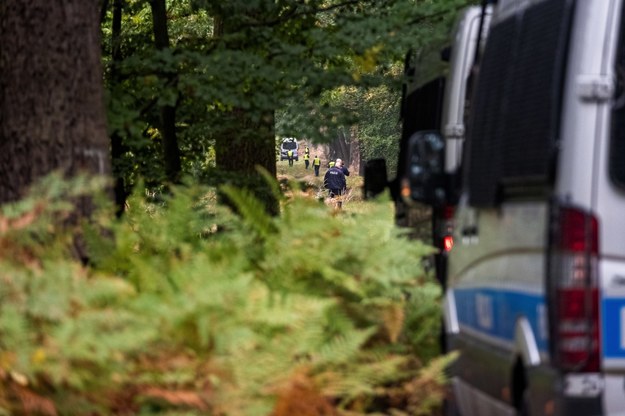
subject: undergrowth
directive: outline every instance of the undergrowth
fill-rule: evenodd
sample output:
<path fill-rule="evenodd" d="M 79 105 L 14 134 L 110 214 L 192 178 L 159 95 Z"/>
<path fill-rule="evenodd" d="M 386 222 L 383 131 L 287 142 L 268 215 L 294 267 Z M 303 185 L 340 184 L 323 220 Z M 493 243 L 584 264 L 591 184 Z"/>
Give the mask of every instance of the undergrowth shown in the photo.
<path fill-rule="evenodd" d="M 382 414 L 397 415 L 428 415 L 438 404 L 443 393 L 443 365 L 449 358 L 436 358 L 439 288 L 424 274 L 420 259 L 432 251 L 429 247 L 406 239 L 386 215 L 387 203 L 375 203 L 369 211 L 347 216 L 298 193 L 283 201 L 282 215 L 271 218 L 260 209 L 261 203 L 244 191 L 226 187 L 222 189 L 237 205 L 238 216 L 215 202 L 215 190 L 194 185 L 177 186 L 159 204 L 149 203 L 141 192 L 131 196 L 126 216 L 116 221 L 112 207 L 100 193 L 101 183 L 83 178 L 67 183 L 52 175 L 21 202 L 1 207 L 0 221 L 0 414 L 81 415 L 198 415 L 301 416 Z M 93 195 L 99 208 L 88 222 L 72 226 L 70 201 L 80 195 Z M 77 244 L 86 247 L 88 263 L 80 262 L 75 254 Z"/>

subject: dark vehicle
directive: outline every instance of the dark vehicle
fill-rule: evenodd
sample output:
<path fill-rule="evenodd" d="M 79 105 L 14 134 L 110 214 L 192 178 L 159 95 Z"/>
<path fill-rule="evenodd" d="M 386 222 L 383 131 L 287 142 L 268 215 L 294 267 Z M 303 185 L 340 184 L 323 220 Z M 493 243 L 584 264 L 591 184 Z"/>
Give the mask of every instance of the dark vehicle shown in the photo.
<path fill-rule="evenodd" d="M 402 132 L 396 178 L 388 184 L 395 203 L 395 217 L 398 225 L 411 229 L 413 237 L 422 238 L 426 235 L 430 236 L 432 243 L 439 251 L 433 258 L 437 278 L 445 287 L 447 275 L 447 254 L 453 245 L 453 225 L 451 221 L 458 198 L 460 164 L 465 131 L 465 117 L 469 104 L 471 73 L 480 42 L 485 39 L 491 12 L 491 7 L 469 7 L 460 16 L 454 30 L 454 41 L 450 49 L 444 50 L 440 57 L 449 62 L 448 76 L 433 79 L 421 85 L 405 84 L 402 105 Z M 365 170 L 365 196 L 374 195 L 384 189 L 386 174 L 383 160 L 368 161 Z M 405 75 L 409 81 L 414 72 L 407 60 Z M 417 157 L 424 158 L 423 163 L 428 165 L 428 169 L 418 168 Z"/>

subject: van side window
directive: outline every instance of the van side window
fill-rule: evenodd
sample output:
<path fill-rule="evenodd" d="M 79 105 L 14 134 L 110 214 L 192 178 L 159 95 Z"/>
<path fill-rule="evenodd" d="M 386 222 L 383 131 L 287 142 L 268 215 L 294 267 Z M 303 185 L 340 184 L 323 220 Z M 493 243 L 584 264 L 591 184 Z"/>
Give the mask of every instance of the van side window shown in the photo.
<path fill-rule="evenodd" d="M 558 133 L 559 119 L 558 115 L 562 97 L 563 77 L 572 13 L 572 0 L 546 0 L 520 14 L 513 16 L 491 28 L 480 70 L 474 108 L 468 131 L 469 147 L 465 160 L 468 170 L 469 203 L 474 206 L 492 206 L 502 199 L 520 197 L 533 199 L 543 197 L 545 188 L 551 185 Z"/>
<path fill-rule="evenodd" d="M 615 65 L 616 83 L 614 102 L 612 110 L 611 135 L 611 139 L 609 155 L 609 173 L 612 180 L 618 187 L 625 188 L 625 20 L 625 7 L 622 12 L 620 27 L 616 61 Z"/>

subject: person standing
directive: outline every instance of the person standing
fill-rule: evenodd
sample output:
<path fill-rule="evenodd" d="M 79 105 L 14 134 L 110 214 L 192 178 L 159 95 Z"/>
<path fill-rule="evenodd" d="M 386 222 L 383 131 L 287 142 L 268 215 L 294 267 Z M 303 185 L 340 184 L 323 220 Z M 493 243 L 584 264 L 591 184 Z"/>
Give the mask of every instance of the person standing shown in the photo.
<path fill-rule="evenodd" d="M 309 153 L 307 152 L 304 153 L 304 159 L 305 167 L 306 171 L 309 167 L 309 162 L 310 164 L 309 157 Z"/>
<path fill-rule="evenodd" d="M 329 168 L 324 177 L 324 187 L 328 189 L 330 198 L 334 198 L 343 194 L 343 193 L 346 188 L 346 180 L 345 176 L 340 168 L 336 166 L 332 166 L 334 167 Z"/>
<path fill-rule="evenodd" d="M 287 153 L 288 160 L 289 166 L 293 166 L 293 150 L 288 150 Z"/>
<path fill-rule="evenodd" d="M 321 161 L 317 154 L 315 156 L 312 163 L 315 172 L 315 176 L 319 177 L 319 171 L 321 163 Z"/>
<path fill-rule="evenodd" d="M 308 155 L 309 157 L 309 148 L 307 144 L 305 147 L 305 155 Z"/>
<path fill-rule="evenodd" d="M 345 176 L 349 176 L 350 174 L 350 173 L 347 167 L 345 166 L 343 161 L 341 160 L 343 159 L 338 158 L 336 161 L 336 166 L 340 168 Z"/>

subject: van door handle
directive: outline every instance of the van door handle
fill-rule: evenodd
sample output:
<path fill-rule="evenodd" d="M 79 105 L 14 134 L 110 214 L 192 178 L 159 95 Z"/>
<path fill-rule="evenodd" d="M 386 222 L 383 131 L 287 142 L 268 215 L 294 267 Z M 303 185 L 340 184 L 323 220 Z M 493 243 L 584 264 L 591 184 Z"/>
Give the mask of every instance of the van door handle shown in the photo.
<path fill-rule="evenodd" d="M 477 226 L 473 225 L 469 226 L 466 226 L 461 229 L 461 235 L 464 237 L 470 237 L 475 236 L 479 233 L 478 232 Z"/>
<path fill-rule="evenodd" d="M 621 275 L 614 275 L 612 281 L 613 285 L 616 286 L 625 286 L 625 276 Z"/>

